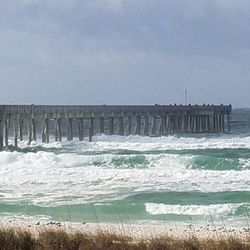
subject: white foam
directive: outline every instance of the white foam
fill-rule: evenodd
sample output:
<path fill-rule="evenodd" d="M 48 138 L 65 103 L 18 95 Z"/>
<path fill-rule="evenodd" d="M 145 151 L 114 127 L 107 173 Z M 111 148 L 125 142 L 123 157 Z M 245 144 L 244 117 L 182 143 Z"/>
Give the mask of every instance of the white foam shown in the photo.
<path fill-rule="evenodd" d="M 145 157 L 145 161 L 133 168 L 133 156 L 137 158 L 138 154 L 116 154 L 112 151 L 121 149 L 142 151 L 174 149 L 221 148 L 227 147 L 232 148 L 250 148 L 250 137 L 225 136 L 210 138 L 178 138 L 174 136 L 154 138 L 135 136 L 124 137 L 120 136 L 108 136 L 102 135 L 93 137 L 94 142 L 90 143 L 86 141 L 80 142 L 76 139 L 71 142 L 64 141 L 60 143 L 53 142 L 45 147 L 55 147 L 63 149 L 64 153 L 57 154 L 52 152 L 39 151 L 35 153 L 7 152 L 0 152 L 0 201 L 13 201 L 24 200 L 32 203 L 47 204 L 56 204 L 65 202 L 64 197 L 75 196 L 72 199 L 68 198 L 68 203 L 96 202 L 112 199 L 120 199 L 134 192 L 147 191 L 198 191 L 207 192 L 230 191 L 250 191 L 250 180 L 249 159 L 239 160 L 243 167 L 240 171 L 228 170 L 219 171 L 192 168 L 193 160 L 197 156 L 159 153 L 153 154 L 139 154 Z M 20 147 L 27 148 L 27 142 L 22 142 Z M 96 155 L 96 150 L 104 153 Z M 73 153 L 67 152 L 68 147 Z"/>
<path fill-rule="evenodd" d="M 99 136 L 93 136 L 93 142 L 90 146 L 94 150 L 100 149 L 102 150 L 106 148 L 111 149 L 126 149 L 142 151 L 149 150 L 171 150 L 192 149 L 223 148 L 250 148 L 250 136 L 244 136 L 244 137 L 232 135 L 227 135 L 212 137 L 203 137 L 199 138 L 195 137 L 183 137 L 171 136 L 153 137 L 131 136 L 116 136 L 103 135 Z"/>
<path fill-rule="evenodd" d="M 34 147 L 40 145 L 47 148 L 51 147 L 60 148 L 69 147 L 69 146 L 73 147 L 78 151 L 95 151 L 112 150 L 123 149 L 139 151 L 162 150 L 171 150 L 194 149 L 217 149 L 228 148 L 250 148 L 250 136 L 224 135 L 213 137 L 185 137 L 169 136 L 153 137 L 133 136 L 129 136 L 107 135 L 101 134 L 103 135 L 97 135 L 93 137 L 93 142 L 89 143 L 87 138 L 84 139 L 84 141 L 80 142 L 75 137 L 73 141 L 68 141 L 64 137 L 61 143 L 54 142 L 52 137 L 50 144 L 39 143 L 42 140 L 38 138 L 38 143 L 32 142 L 32 144 L 28 146 L 28 140 L 19 142 L 19 147 L 23 148 L 28 147 Z M 10 138 L 9 144 L 13 144 L 13 138 Z"/>
<path fill-rule="evenodd" d="M 187 215 L 201 215 L 205 216 L 209 215 L 214 217 L 223 215 L 224 216 L 229 214 L 233 214 L 236 210 L 238 208 L 244 204 L 238 203 L 222 204 L 200 205 L 168 205 L 160 203 L 161 204 L 153 203 L 147 203 L 145 204 L 146 210 L 147 212 L 153 215 L 166 214 Z"/>
<path fill-rule="evenodd" d="M 250 170 L 248 169 L 237 171 L 230 170 L 218 171 L 195 169 L 188 167 L 192 164 L 193 156 L 189 155 L 154 154 L 144 155 L 148 164 L 141 168 L 130 168 L 127 164 L 116 166 L 112 163 L 114 159 L 136 157 L 136 155 L 117 155 L 113 154 L 93 155 L 79 155 L 70 153 L 60 154 L 40 151 L 36 153 L 0 152 L 0 201 L 13 201 L 24 200 L 32 203 L 47 204 L 57 204 L 65 203 L 65 197 L 75 196 L 72 199 L 68 198 L 68 203 L 80 203 L 102 201 L 112 199 L 120 199 L 134 192 L 145 191 L 200 191 L 205 192 L 228 191 L 250 191 Z"/>

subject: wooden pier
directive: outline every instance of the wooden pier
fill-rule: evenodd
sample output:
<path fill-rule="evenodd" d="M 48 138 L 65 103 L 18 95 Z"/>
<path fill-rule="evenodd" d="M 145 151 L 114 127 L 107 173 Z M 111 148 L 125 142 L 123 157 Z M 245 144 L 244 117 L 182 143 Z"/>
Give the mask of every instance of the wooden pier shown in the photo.
<path fill-rule="evenodd" d="M 86 135 L 91 142 L 93 134 L 127 135 L 158 136 L 185 133 L 218 133 L 226 131 L 230 131 L 230 116 L 232 108 L 231 105 L 163 105 L 143 106 L 95 105 L 73 105 L 69 106 L 59 105 L 0 105 L 0 148 L 8 147 L 9 143 L 9 136 L 13 137 L 13 145 L 18 146 L 18 142 L 23 140 L 26 135 L 29 143 L 36 141 L 39 134 L 43 143 L 49 143 L 53 132 L 55 141 L 61 141 L 63 136 L 67 136 L 67 140 L 71 140 L 77 136 L 81 142 Z"/>

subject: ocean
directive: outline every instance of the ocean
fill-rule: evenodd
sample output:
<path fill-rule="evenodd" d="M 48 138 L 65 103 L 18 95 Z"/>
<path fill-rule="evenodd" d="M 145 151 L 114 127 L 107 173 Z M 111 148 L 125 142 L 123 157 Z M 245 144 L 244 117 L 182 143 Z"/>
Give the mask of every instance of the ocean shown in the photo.
<path fill-rule="evenodd" d="M 231 132 L 223 134 L 196 134 L 155 137 L 95 135 L 92 142 L 88 142 L 87 138 L 80 143 L 77 138 L 69 142 L 65 139 L 60 143 L 51 141 L 51 144 L 33 143 L 27 146 L 27 139 L 19 144 L 19 149 L 11 145 L 7 151 L 0 152 L 0 215 L 2 219 L 47 220 L 61 221 L 109 223 L 199 223 L 217 223 L 236 226 L 249 226 L 250 202 L 250 110 L 233 110 Z"/>

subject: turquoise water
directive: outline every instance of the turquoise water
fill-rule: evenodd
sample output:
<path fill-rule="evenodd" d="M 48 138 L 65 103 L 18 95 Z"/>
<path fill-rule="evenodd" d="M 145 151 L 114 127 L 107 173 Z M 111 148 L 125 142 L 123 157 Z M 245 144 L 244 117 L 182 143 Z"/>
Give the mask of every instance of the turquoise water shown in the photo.
<path fill-rule="evenodd" d="M 38 219 L 98 222 L 120 222 L 125 223 L 156 222 L 203 223 L 211 220 L 236 225 L 245 226 L 249 224 L 250 205 L 250 135 L 235 129 L 230 134 L 220 135 L 205 135 L 173 136 L 154 138 L 135 136 L 124 137 L 100 135 L 94 137 L 92 143 L 87 142 L 87 138 L 82 143 L 75 140 L 71 142 L 64 141 L 60 143 L 53 142 L 48 145 L 36 144 L 28 146 L 26 141 L 20 143 L 20 148 L 10 147 L 8 151 L 0 152 L 0 214 L 3 218 Z"/>

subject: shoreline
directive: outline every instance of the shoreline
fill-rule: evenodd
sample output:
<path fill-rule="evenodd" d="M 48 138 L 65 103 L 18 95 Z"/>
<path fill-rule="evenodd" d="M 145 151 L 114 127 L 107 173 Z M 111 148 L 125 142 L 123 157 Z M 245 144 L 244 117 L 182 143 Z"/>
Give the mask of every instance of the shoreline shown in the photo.
<path fill-rule="evenodd" d="M 211 238 L 226 238 L 231 237 L 242 238 L 250 236 L 250 228 L 244 227 L 232 227 L 222 226 L 218 227 L 214 224 L 194 225 L 196 224 L 179 224 L 167 223 L 163 224 L 157 223 L 144 223 L 140 224 L 130 223 L 112 223 L 72 222 L 65 221 L 61 222 L 57 221 L 37 220 L 10 220 L 0 220 L 0 229 L 10 229 L 28 231 L 35 235 L 40 231 L 47 230 L 56 230 L 60 231 L 62 230 L 68 233 L 74 233 L 81 232 L 93 235 L 97 234 L 99 232 L 107 232 L 130 237 L 137 239 L 153 238 L 155 237 L 166 236 L 177 239 L 195 237 L 202 239 Z"/>

